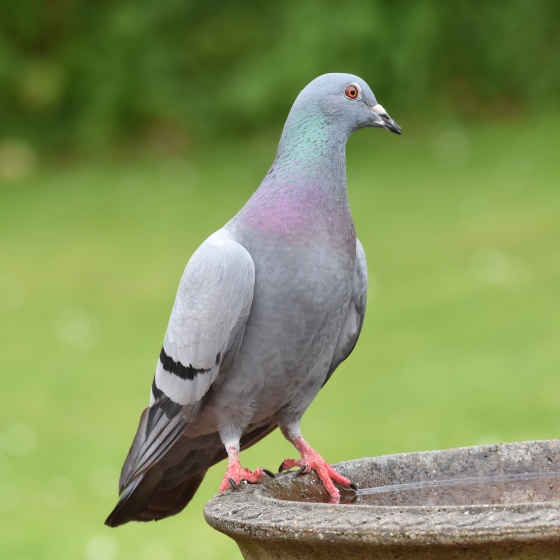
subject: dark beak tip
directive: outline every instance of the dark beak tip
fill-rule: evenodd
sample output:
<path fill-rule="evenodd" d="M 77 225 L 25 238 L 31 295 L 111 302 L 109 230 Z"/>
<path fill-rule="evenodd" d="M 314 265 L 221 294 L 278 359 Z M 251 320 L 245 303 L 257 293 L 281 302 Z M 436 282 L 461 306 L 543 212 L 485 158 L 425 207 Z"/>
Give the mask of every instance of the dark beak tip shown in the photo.
<path fill-rule="evenodd" d="M 402 135 L 402 131 L 400 126 L 387 114 L 379 114 L 380 119 L 378 121 L 381 125 L 383 127 L 391 132 L 396 133 L 394 134 Z"/>

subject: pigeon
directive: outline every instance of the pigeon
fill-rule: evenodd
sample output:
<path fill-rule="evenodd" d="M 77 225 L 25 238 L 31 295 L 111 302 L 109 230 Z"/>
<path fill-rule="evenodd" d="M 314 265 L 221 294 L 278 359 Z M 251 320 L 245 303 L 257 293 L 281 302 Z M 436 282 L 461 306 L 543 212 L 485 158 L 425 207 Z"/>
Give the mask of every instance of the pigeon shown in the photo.
<path fill-rule="evenodd" d="M 121 472 L 119 484 L 120 499 L 105 523 L 113 528 L 131 521 L 158 520 L 179 513 L 190 501 L 210 467 L 227 457 L 228 465 L 219 490 L 236 489 L 242 482 L 255 483 L 274 473 L 260 467 L 252 472 L 242 466 L 238 454 L 278 428 L 299 453 L 301 458 L 284 460 L 279 471 L 299 467 L 298 474 L 315 471 L 334 504 L 341 498 L 337 485 L 348 489 L 353 483 L 335 470 L 308 444 L 299 431 L 301 418 L 321 388 L 354 349 L 365 317 L 368 272 L 364 250 L 357 237 L 347 198 L 345 150 L 349 134 L 363 127 L 379 127 L 400 135 L 402 131 L 376 99 L 367 83 L 353 74 L 333 73 L 317 77 L 300 92 L 286 120 L 274 162 L 256 192 L 226 225 L 206 239 L 189 260 L 179 286 L 152 383 L 150 405 L 142 413 L 137 432 Z"/>

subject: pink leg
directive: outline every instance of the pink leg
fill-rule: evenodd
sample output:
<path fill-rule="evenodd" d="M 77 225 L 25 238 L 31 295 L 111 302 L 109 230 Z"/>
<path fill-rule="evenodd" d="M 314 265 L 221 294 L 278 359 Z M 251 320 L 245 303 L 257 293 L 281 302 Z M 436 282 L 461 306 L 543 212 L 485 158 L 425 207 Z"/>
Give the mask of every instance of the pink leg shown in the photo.
<path fill-rule="evenodd" d="M 235 490 L 242 480 L 252 483 L 258 483 L 263 477 L 268 476 L 275 477 L 271 472 L 259 467 L 259 468 L 252 472 L 248 469 L 241 466 L 237 449 L 231 446 L 228 450 L 228 466 L 225 474 L 219 489 L 220 493 L 225 491 L 229 487 Z"/>
<path fill-rule="evenodd" d="M 288 459 L 283 462 L 280 467 L 280 472 L 299 465 L 301 474 L 310 472 L 312 469 L 316 472 L 325 489 L 331 497 L 331 503 L 337 503 L 340 499 L 340 494 L 333 482 L 334 481 L 346 488 L 355 488 L 351 481 L 337 472 L 307 443 L 301 435 L 292 438 L 284 434 L 294 445 L 301 455 L 301 459 L 297 460 L 293 459 Z"/>

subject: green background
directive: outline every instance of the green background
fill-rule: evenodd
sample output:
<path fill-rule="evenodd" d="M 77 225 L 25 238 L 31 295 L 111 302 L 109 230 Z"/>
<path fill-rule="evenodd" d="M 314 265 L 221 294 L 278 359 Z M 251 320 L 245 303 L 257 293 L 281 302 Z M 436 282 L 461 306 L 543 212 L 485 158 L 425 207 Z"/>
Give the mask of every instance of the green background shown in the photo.
<path fill-rule="evenodd" d="M 402 3 L 398 9 L 391 2 L 279 3 L 265 9 L 249 3 L 213 2 L 204 7 L 184 2 L 24 2 L 0 3 L 0 510 L 0 558 L 10 560 L 68 559 L 105 560 L 240 559 L 234 542 L 207 527 L 201 507 L 217 490 L 226 463 L 213 467 L 191 504 L 182 514 L 157 524 L 130 524 L 112 531 L 101 524 L 115 503 L 118 473 L 149 395 L 149 387 L 180 276 L 192 251 L 245 203 L 271 164 L 284 117 L 297 92 L 321 71 L 359 72 L 404 131 L 401 138 L 381 130 L 360 130 L 348 142 L 349 196 L 358 234 L 367 252 L 371 279 L 367 317 L 358 346 L 317 397 L 303 420 L 303 434 L 330 462 L 397 452 L 558 437 L 560 392 L 560 191 L 557 3 L 549 2 Z M 295 451 L 276 432 L 241 456 L 245 466 L 274 469 Z"/>

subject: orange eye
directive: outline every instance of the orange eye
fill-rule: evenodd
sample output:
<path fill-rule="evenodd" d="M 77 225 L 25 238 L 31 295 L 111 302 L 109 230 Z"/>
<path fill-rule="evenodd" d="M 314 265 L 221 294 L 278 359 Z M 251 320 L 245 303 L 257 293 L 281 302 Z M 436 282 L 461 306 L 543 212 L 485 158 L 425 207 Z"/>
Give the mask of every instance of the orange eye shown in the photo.
<path fill-rule="evenodd" d="M 358 96 L 359 92 L 357 87 L 353 85 L 349 85 L 345 90 L 344 94 L 347 98 L 352 99 L 356 99 Z"/>

